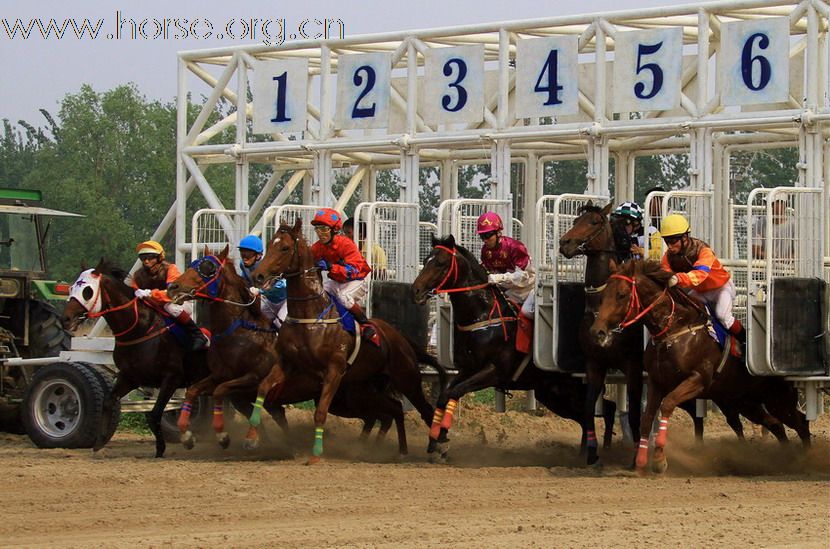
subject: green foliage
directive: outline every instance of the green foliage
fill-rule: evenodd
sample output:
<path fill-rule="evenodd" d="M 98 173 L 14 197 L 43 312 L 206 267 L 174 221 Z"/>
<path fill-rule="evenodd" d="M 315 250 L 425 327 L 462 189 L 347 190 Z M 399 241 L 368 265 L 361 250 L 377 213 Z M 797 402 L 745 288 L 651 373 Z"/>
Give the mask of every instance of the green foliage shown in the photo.
<path fill-rule="evenodd" d="M 121 414 L 118 426 L 118 431 L 147 435 L 152 434 L 147 423 L 146 414 L 142 412 L 140 413 L 123 413 Z"/>

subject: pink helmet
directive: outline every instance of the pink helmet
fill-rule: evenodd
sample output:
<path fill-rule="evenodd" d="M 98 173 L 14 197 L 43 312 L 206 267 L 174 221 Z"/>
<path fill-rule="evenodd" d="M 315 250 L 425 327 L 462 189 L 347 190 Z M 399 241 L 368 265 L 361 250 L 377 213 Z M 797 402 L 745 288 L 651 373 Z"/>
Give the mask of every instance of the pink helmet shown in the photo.
<path fill-rule="evenodd" d="M 477 223 L 477 234 L 482 234 L 494 231 L 503 230 L 503 224 L 501 218 L 496 212 L 489 211 L 479 216 Z"/>

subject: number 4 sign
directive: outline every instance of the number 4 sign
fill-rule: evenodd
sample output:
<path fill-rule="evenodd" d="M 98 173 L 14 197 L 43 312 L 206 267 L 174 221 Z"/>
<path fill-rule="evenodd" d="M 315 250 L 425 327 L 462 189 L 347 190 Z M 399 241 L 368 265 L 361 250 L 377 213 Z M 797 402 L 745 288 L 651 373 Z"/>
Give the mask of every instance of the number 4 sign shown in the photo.
<path fill-rule="evenodd" d="M 578 38 L 574 36 L 559 36 L 547 38 L 523 39 L 517 42 L 516 77 L 516 118 L 524 118 L 574 114 L 578 112 Z"/>
<path fill-rule="evenodd" d="M 789 95 L 789 18 L 780 17 L 753 21 L 724 23 L 722 27 L 722 42 L 720 56 L 718 62 L 723 105 L 743 105 L 776 103 L 788 101 Z"/>
<path fill-rule="evenodd" d="M 682 28 L 625 32 L 617 34 L 615 41 L 615 54 L 613 70 L 614 82 L 614 112 L 669 110 L 680 106 L 682 59 Z"/>

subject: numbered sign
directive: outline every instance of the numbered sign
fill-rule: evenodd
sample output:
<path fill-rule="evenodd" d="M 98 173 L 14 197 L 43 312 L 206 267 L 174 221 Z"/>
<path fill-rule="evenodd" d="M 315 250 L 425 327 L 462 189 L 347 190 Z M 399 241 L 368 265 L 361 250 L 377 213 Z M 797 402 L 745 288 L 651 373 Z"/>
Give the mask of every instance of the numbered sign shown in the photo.
<path fill-rule="evenodd" d="M 306 130 L 308 62 L 305 58 L 295 60 L 284 60 L 262 61 L 255 63 L 253 71 L 253 133 L 275 133 Z"/>
<path fill-rule="evenodd" d="M 515 118 L 524 118 L 574 114 L 578 112 L 578 36 L 559 36 L 554 37 L 531 39 L 521 39 L 517 43 L 515 100 Z"/>
<path fill-rule="evenodd" d="M 335 125 L 338 129 L 371 128 L 384 128 L 388 126 L 391 82 L 391 55 L 386 53 L 343 55 L 338 60 L 337 96 Z"/>
<path fill-rule="evenodd" d="M 425 103 L 423 111 L 426 124 L 443 124 L 460 122 L 469 123 L 481 122 L 483 118 L 484 100 L 484 45 L 472 45 L 448 48 L 432 48 L 427 53 L 425 63 Z"/>
<path fill-rule="evenodd" d="M 614 112 L 669 110 L 679 107 L 681 96 L 682 47 L 682 28 L 677 28 L 656 30 L 623 32 L 615 37 L 615 54 L 613 67 L 614 89 L 613 108 Z"/>
<path fill-rule="evenodd" d="M 724 105 L 745 105 L 784 102 L 789 99 L 789 18 L 782 17 L 761 20 L 723 23 L 722 28 L 721 50 L 718 58 L 721 94 L 721 100 Z"/>

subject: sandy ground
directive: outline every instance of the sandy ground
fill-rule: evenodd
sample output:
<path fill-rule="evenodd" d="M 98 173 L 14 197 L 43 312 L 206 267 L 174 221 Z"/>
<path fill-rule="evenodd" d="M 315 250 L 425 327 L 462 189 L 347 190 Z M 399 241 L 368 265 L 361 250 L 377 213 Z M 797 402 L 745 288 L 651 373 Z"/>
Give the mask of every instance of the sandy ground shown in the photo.
<path fill-rule="evenodd" d="M 708 416 L 706 444 L 699 448 L 692 443 L 691 423 L 679 414 L 670 426 L 668 473 L 639 479 L 625 468 L 632 455 L 617 435 L 614 447 L 603 453 L 605 466 L 601 473 L 585 469 L 576 454 L 579 434 L 575 425 L 549 415 L 514 411 L 501 415 L 484 406 L 464 407 L 454 429 L 450 465 L 430 465 L 424 452 L 426 430 L 413 414 L 407 415 L 410 455 L 397 460 L 394 430 L 381 444 L 360 445 L 357 422 L 331 418 L 326 433 L 326 460 L 310 468 L 304 465 L 313 438 L 310 412 L 289 409 L 294 453 L 273 424 L 268 424 L 273 442 L 251 453 L 240 448 L 244 425 L 235 422 L 231 448 L 223 451 L 216 446 L 210 433 L 201 436 L 194 451 L 170 444 L 166 458 L 154 459 L 151 437 L 118 433 L 104 451 L 38 450 L 24 437 L 0 434 L 0 471 L 5 480 L 0 506 L 0 545 L 52 547 L 388 547 L 630 547 L 647 545 L 697 547 L 828 547 L 830 543 L 830 417 L 824 416 L 813 426 L 816 442 L 806 454 L 797 443 L 784 447 L 749 430 L 750 440 L 740 445 L 715 413 Z"/>

